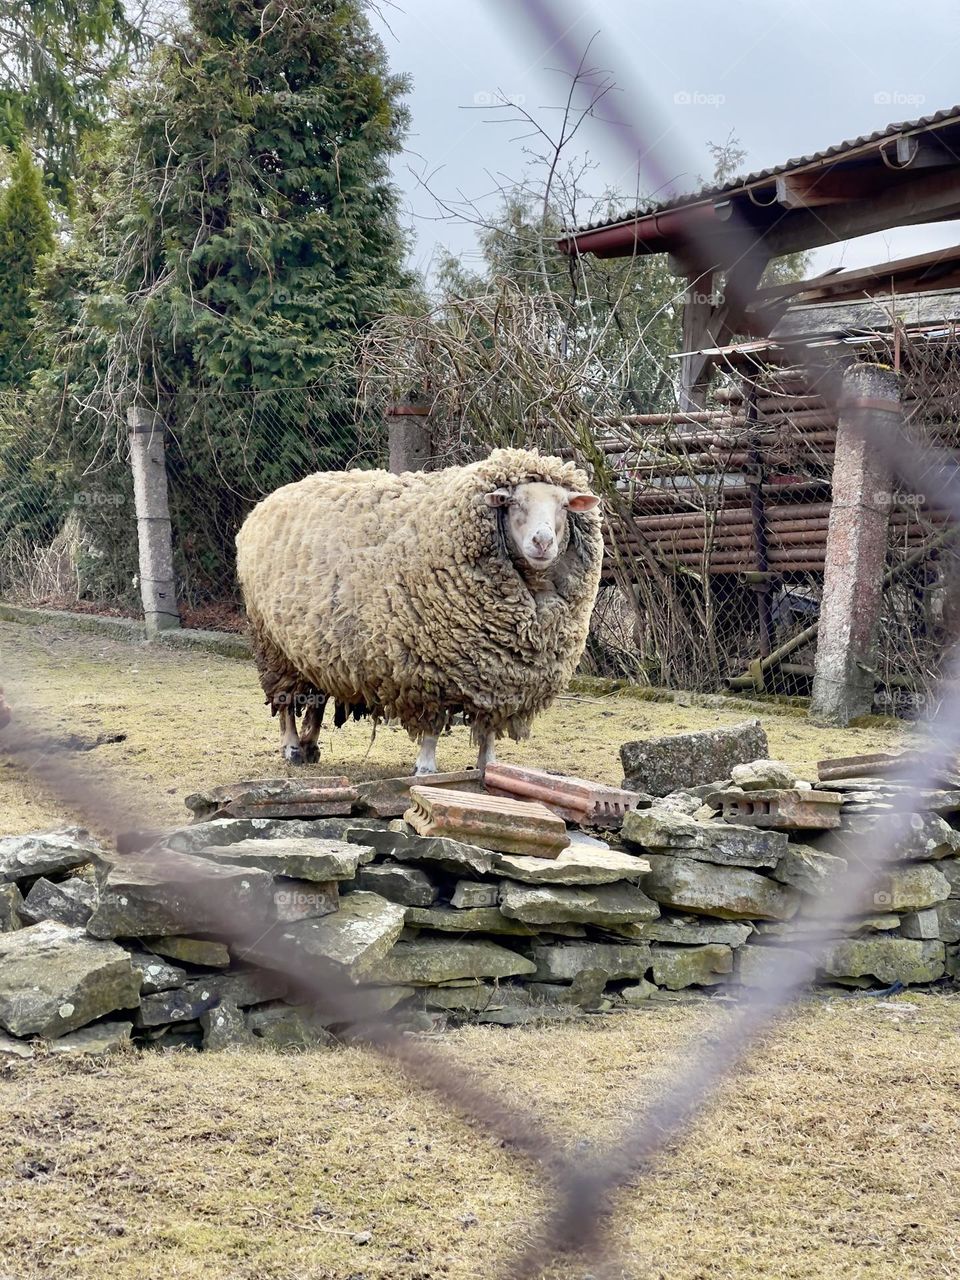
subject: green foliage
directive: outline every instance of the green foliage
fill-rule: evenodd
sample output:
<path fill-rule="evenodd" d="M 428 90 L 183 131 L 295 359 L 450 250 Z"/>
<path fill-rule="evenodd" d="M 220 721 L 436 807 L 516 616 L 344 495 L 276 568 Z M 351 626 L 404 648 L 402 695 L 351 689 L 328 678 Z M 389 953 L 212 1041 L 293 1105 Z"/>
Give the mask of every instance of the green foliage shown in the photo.
<path fill-rule="evenodd" d="M 159 410 L 175 444 L 170 474 L 184 566 L 193 555 L 191 581 L 198 594 L 232 589 L 232 538 L 246 510 L 262 493 L 316 469 L 346 465 L 357 449 L 354 347 L 358 331 L 384 313 L 403 307 L 410 282 L 402 267 L 404 245 L 388 165 L 405 131 L 404 78 L 390 74 L 382 45 L 370 29 L 360 0 L 314 0 L 266 8 L 252 0 L 192 0 L 189 26 L 156 51 L 78 187 L 73 238 L 59 249 L 43 278 L 41 327 L 47 347 L 46 393 L 75 408 L 63 434 L 78 468 L 115 449 L 125 436 L 125 411 L 134 402 Z M 268 414 L 254 396 L 299 387 L 304 396 L 272 397 Z"/>
<path fill-rule="evenodd" d="M 33 366 L 34 311 L 31 296 L 39 264 L 52 249 L 54 242 L 54 226 L 43 190 L 41 177 L 25 146 L 21 146 L 16 155 L 8 182 L 0 197 L 0 388 L 15 386 L 23 382 Z"/>
<path fill-rule="evenodd" d="M 156 55 L 150 82 L 133 93 L 114 141 L 115 166 L 92 210 L 88 236 L 103 244 L 99 262 L 85 264 L 72 342 L 78 378 L 100 366 L 94 390 L 115 400 L 137 389 L 149 398 L 191 387 L 232 391 L 331 381 L 328 412 L 346 411 L 340 372 L 358 328 L 393 305 L 406 282 L 400 267 L 402 244 L 387 164 L 400 139 L 406 116 L 398 103 L 405 81 L 389 73 L 381 46 L 354 0 L 316 0 L 266 11 L 249 0 L 194 0 L 191 29 Z"/>
<path fill-rule="evenodd" d="M 127 19 L 122 0 L 5 0 L 0 28 L 0 63 L 4 72 L 0 88 L 0 146 L 12 148 L 28 137 L 43 159 L 47 178 L 66 196 L 76 171 L 81 140 L 90 132 L 100 130 L 106 118 L 111 90 L 126 66 L 130 51 L 142 44 L 140 35 Z"/>

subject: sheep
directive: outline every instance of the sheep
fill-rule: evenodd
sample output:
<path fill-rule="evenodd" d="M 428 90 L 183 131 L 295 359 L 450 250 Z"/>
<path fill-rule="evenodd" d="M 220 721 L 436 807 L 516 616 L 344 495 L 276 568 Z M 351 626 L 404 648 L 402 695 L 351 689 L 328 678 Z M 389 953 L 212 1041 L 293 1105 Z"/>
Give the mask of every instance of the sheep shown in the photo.
<path fill-rule="evenodd" d="M 237 567 L 261 683 L 273 715 L 279 713 L 282 757 L 292 765 L 314 761 L 326 702 L 335 702 L 335 725 L 363 715 L 398 722 L 421 744 L 415 767 L 417 774 L 436 773 L 437 737 L 459 714 L 470 727 L 481 771 L 493 758 L 497 737 L 526 738 L 534 716 L 550 705 L 567 683 L 583 651 L 600 576 L 603 547 L 598 498 L 590 492 L 587 476 L 573 464 L 520 449 L 497 449 L 483 461 L 433 472 L 353 471 L 315 474 L 274 491 L 251 511 L 237 535 Z M 295 717 L 302 711 L 304 723 L 298 735 Z"/>

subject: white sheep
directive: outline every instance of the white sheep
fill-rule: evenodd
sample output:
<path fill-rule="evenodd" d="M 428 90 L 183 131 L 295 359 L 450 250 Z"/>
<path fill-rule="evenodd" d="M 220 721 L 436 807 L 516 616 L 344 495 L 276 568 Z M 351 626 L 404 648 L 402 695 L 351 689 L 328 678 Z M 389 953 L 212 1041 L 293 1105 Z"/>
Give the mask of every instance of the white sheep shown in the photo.
<path fill-rule="evenodd" d="M 314 760 L 326 701 L 335 700 L 335 725 L 364 714 L 400 722 L 421 745 L 416 772 L 435 773 L 437 737 L 459 713 L 471 727 L 481 769 L 492 759 L 496 737 L 526 737 L 532 720 L 565 687 L 583 651 L 600 574 L 603 548 L 597 497 L 589 492 L 587 476 L 572 464 L 524 450 L 500 448 L 483 461 L 438 471 L 395 475 L 378 470 L 319 473 L 275 491 L 250 512 L 237 537 L 237 569 L 250 622 L 261 683 L 273 713 L 280 716 L 282 756 L 292 764 Z M 304 717 L 299 735 L 295 717 L 303 709 Z"/>

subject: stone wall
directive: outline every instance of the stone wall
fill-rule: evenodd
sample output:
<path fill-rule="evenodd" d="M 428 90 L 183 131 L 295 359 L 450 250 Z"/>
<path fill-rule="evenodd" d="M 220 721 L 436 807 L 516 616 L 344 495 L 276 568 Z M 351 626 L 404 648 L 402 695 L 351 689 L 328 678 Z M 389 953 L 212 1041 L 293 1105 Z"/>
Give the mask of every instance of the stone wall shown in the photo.
<path fill-rule="evenodd" d="M 327 1043 L 348 1028 L 294 1000 L 286 975 L 254 963 L 224 924 L 232 915 L 257 922 L 262 937 L 280 937 L 307 960 L 322 957 L 358 983 L 357 1016 L 362 1019 L 391 1010 L 404 1026 L 426 1030 L 460 1018 L 508 1025 L 694 998 L 725 998 L 765 982 L 773 949 L 795 945 L 811 927 L 811 907 L 844 866 L 851 839 L 877 822 L 888 824 L 895 783 L 875 778 L 811 785 L 780 763 L 719 754 L 715 735 L 678 735 L 660 747 L 624 745 L 637 805 L 617 833 L 590 831 L 568 823 L 569 844 L 557 856 L 504 852 L 448 836 L 420 835 L 403 820 L 352 816 L 309 818 L 215 818 L 170 831 L 146 853 L 112 853 L 77 829 L 0 840 L 0 1056 L 55 1052 L 103 1052 L 130 1044 L 214 1048 L 259 1043 L 298 1047 Z M 960 975 L 960 792 L 945 788 L 926 794 L 923 809 L 900 822 L 897 863 L 884 872 L 854 920 L 836 921 L 815 978 L 822 986 L 875 989 L 948 982 Z M 756 726 L 744 726 L 740 756 L 757 750 Z M 723 758 L 727 777 L 695 781 Z M 684 786 L 669 791 L 671 751 Z M 645 758 L 657 792 L 640 793 Z M 754 824 L 772 820 L 786 831 Z"/>

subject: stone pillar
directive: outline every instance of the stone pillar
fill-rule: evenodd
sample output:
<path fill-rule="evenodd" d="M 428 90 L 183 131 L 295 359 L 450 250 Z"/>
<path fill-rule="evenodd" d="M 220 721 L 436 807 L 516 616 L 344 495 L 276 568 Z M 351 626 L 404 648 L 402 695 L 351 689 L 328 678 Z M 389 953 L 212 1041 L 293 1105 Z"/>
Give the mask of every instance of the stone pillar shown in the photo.
<path fill-rule="evenodd" d="M 871 711 L 875 684 L 875 645 L 881 605 L 893 477 L 890 469 L 871 442 L 871 423 L 892 429 L 901 421 L 897 373 L 878 365 L 854 364 L 845 371 L 839 416 L 823 589 L 810 716 L 822 723 L 842 725 Z"/>
<path fill-rule="evenodd" d="M 130 456 L 138 530 L 140 587 L 147 636 L 151 637 L 162 630 L 180 627 L 180 620 L 176 600 L 173 564 L 171 525 L 168 505 L 165 454 L 164 425 L 159 415 L 145 409 L 133 407 L 128 410 Z"/>
<path fill-rule="evenodd" d="M 421 400 L 393 406 L 387 411 L 389 452 L 389 470 L 395 474 L 423 469 L 432 456 L 432 429 L 429 416 L 431 407 Z"/>

